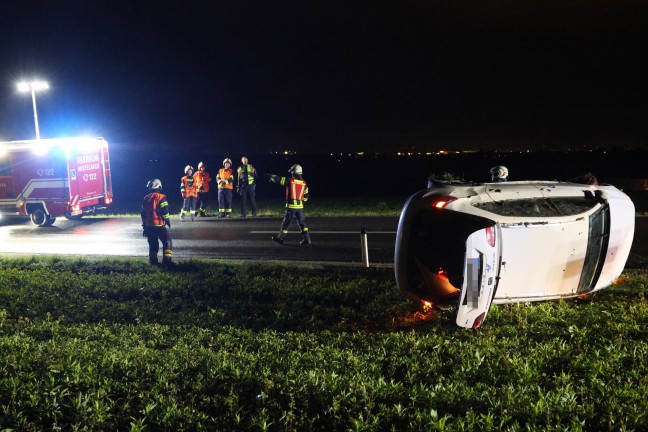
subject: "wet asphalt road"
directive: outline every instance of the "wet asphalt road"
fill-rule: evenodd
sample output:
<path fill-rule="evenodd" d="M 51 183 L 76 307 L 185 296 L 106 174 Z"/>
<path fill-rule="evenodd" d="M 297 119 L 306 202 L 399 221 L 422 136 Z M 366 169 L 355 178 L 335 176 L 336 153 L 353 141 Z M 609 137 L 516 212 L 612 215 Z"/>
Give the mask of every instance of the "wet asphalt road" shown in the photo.
<path fill-rule="evenodd" d="M 271 236 L 278 232 L 281 222 L 281 218 L 241 218 L 221 219 L 208 217 L 198 219 L 194 222 L 180 222 L 178 218 L 172 219 L 173 254 L 175 259 L 206 258 L 245 259 L 357 263 L 362 263 L 360 232 L 365 227 L 368 233 L 369 258 L 372 263 L 392 263 L 397 219 L 377 217 L 363 218 L 350 217 L 340 218 L 312 217 L 307 220 L 313 244 L 300 247 L 301 236 L 295 222 L 291 226 L 284 247 L 271 240 Z M 141 221 L 137 218 L 89 218 L 74 222 L 59 217 L 52 227 L 38 227 L 25 220 L 3 221 L 0 225 L 0 255 L 39 255 L 148 257 L 148 247 L 146 239 L 142 237 Z"/>
<path fill-rule="evenodd" d="M 206 258 L 299 261 L 362 264 L 360 229 L 365 228 L 368 233 L 369 258 L 371 263 L 389 265 L 393 262 L 395 235 L 398 219 L 383 217 L 348 217 L 340 218 L 318 217 L 306 218 L 314 244 L 306 246 L 298 245 L 301 238 L 294 221 L 284 246 L 275 243 L 269 238 L 278 231 L 282 219 L 265 217 L 261 218 L 235 218 L 229 219 L 199 218 L 194 222 L 180 222 L 176 217 L 172 222 L 174 259 Z M 147 257 L 148 251 L 147 241 L 142 236 L 141 221 L 137 218 L 90 218 L 79 221 L 69 221 L 60 217 L 52 227 L 43 228 L 34 226 L 31 222 L 24 220 L 0 222 L 0 255 L 54 255 L 100 257 Z M 627 268 L 648 268 L 648 216 L 636 216 L 635 236 Z"/>

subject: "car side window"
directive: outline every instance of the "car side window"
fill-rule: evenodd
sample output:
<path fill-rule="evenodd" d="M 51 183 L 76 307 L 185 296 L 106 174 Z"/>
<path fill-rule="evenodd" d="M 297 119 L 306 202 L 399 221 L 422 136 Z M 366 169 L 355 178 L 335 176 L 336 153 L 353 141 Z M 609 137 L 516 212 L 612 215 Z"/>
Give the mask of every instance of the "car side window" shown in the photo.
<path fill-rule="evenodd" d="M 536 198 L 499 201 L 488 203 L 474 204 L 477 208 L 502 216 L 527 217 L 544 217 L 569 216 L 584 213 L 595 207 L 599 203 L 591 198 L 581 197 L 565 197 L 563 198 Z"/>

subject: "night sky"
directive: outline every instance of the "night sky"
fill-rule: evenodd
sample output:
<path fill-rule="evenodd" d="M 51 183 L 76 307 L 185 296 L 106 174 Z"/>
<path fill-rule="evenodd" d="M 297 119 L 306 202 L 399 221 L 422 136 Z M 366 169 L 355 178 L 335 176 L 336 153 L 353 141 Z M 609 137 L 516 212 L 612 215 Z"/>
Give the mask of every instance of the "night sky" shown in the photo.
<path fill-rule="evenodd" d="M 648 148 L 648 76 L 644 63 L 648 55 L 648 8 L 645 1 L 410 1 L 193 1 L 10 1 L 0 6 L 0 141 L 34 138 L 33 114 L 30 96 L 16 92 L 16 81 L 36 77 L 48 80 L 52 89 L 36 96 L 42 138 L 75 135 L 98 135 L 136 149 L 208 149 L 219 154 L 235 148 L 239 154 L 289 149 L 301 152 L 467 149 Z"/>

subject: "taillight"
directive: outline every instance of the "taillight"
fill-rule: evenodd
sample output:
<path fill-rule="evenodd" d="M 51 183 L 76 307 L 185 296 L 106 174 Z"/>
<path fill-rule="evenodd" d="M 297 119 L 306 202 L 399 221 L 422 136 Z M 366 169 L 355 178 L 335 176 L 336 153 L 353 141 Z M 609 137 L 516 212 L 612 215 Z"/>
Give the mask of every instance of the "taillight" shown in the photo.
<path fill-rule="evenodd" d="M 439 208 L 445 208 L 448 204 L 457 199 L 458 198 L 453 197 L 446 196 L 442 197 L 439 197 L 432 202 L 432 207 Z"/>
<path fill-rule="evenodd" d="M 112 198 L 108 197 L 105 197 L 104 201 L 106 205 L 110 204 L 112 202 Z"/>
<path fill-rule="evenodd" d="M 75 212 L 80 210 L 80 205 L 76 204 L 78 205 L 70 206 L 69 208 L 71 212 Z"/>
<path fill-rule="evenodd" d="M 472 328 L 475 329 L 481 326 L 485 318 L 485 312 L 483 312 L 477 317 L 473 323 Z"/>
<path fill-rule="evenodd" d="M 486 240 L 488 244 L 492 247 L 494 247 L 496 242 L 496 231 L 495 226 L 491 226 L 493 227 L 488 227 L 485 229 L 486 233 Z"/>

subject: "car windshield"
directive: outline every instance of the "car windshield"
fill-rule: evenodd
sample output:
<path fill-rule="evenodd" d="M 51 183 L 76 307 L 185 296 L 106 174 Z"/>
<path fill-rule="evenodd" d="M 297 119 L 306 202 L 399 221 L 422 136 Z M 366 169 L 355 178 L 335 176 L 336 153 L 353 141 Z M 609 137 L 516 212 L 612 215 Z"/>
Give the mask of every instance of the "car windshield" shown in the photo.
<path fill-rule="evenodd" d="M 413 221 L 410 240 L 408 247 L 408 286 L 413 287 L 420 297 L 434 300 L 456 294 L 463 283 L 463 275 L 466 250 L 466 241 L 471 234 L 481 229 L 494 225 L 494 222 L 484 218 L 448 210 L 427 209 L 418 213 Z"/>
<path fill-rule="evenodd" d="M 582 197 L 537 198 L 499 201 L 479 204 L 475 204 L 475 207 L 502 216 L 527 217 L 545 217 L 570 216 L 584 213 L 595 207 L 599 203 L 590 197 Z"/>

